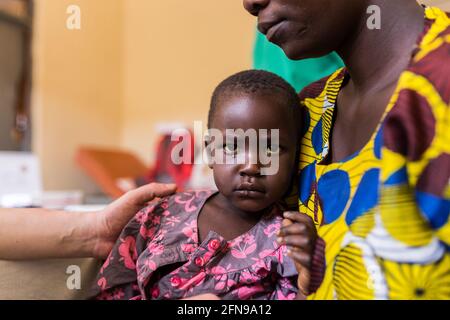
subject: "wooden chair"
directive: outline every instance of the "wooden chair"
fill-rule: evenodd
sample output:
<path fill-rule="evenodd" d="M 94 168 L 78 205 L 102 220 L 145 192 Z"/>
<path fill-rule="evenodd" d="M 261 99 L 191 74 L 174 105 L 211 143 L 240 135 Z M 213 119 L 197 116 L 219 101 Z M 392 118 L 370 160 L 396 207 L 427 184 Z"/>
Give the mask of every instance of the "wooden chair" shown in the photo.
<path fill-rule="evenodd" d="M 145 176 L 149 169 L 135 154 L 124 150 L 114 149 L 105 149 L 93 147 L 81 147 L 77 152 L 75 159 L 77 164 L 81 167 L 88 176 L 94 180 L 103 192 L 114 199 L 124 194 L 124 191 L 116 185 L 119 178 L 135 178 Z"/>

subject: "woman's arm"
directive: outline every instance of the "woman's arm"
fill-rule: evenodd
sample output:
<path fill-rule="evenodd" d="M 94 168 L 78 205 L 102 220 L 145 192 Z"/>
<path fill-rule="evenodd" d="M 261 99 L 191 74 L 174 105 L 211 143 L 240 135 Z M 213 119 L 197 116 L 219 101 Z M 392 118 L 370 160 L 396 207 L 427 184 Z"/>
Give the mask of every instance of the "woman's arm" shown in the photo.
<path fill-rule="evenodd" d="M 150 184 L 129 192 L 109 205 L 103 210 L 98 212 L 84 213 L 57 211 L 42 209 L 0 209 L 0 259 L 13 260 L 78 257 L 89 257 L 106 258 L 122 229 L 135 214 L 150 201 L 157 197 L 162 197 L 175 193 L 176 185 Z"/>

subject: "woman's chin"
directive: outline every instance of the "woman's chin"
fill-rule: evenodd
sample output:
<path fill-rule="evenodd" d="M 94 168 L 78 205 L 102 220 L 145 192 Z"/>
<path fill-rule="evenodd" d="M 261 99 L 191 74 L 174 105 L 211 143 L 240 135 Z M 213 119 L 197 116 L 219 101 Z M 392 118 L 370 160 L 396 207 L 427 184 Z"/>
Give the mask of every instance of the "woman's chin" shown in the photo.
<path fill-rule="evenodd" d="M 314 49 L 318 46 L 310 45 L 310 41 L 304 40 L 292 41 L 287 41 L 280 46 L 287 57 L 292 60 L 300 60 L 312 58 L 316 58 L 327 55 L 329 53 L 326 49 L 318 51 Z"/>

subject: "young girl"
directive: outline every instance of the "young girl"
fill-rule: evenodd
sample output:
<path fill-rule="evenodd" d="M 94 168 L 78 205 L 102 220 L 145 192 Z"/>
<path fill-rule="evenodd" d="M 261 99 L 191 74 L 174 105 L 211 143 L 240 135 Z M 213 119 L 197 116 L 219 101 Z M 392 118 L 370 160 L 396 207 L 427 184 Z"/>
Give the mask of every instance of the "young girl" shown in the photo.
<path fill-rule="evenodd" d="M 224 139 L 225 143 L 212 145 L 215 154 L 223 154 L 224 158 L 231 159 L 244 155 L 244 164 L 234 161 L 210 164 L 218 191 L 196 191 L 179 193 L 162 199 L 158 202 L 140 211 L 126 227 L 98 275 L 94 295 L 99 299 L 177 299 L 190 297 L 205 293 L 212 293 L 223 299 L 288 299 L 301 298 L 320 283 L 319 279 L 323 270 L 323 243 L 316 240 L 315 226 L 309 218 L 293 212 L 285 212 L 285 217 L 295 223 L 281 229 L 285 207 L 282 201 L 288 193 L 294 177 L 300 124 L 298 98 L 294 89 L 278 76 L 262 71 L 244 71 L 228 78 L 217 87 L 213 95 L 208 120 L 208 128 L 213 128 L 226 135 L 227 129 L 258 130 L 279 129 L 279 144 L 268 143 L 266 154 L 278 158 L 279 170 L 273 174 L 263 176 L 262 171 L 264 167 L 254 149 L 247 146 L 239 151 L 238 137 Z M 302 289 L 300 293 L 297 286 L 298 272 L 302 268 L 299 284 Z M 258 146 L 269 136 L 259 136 Z"/>

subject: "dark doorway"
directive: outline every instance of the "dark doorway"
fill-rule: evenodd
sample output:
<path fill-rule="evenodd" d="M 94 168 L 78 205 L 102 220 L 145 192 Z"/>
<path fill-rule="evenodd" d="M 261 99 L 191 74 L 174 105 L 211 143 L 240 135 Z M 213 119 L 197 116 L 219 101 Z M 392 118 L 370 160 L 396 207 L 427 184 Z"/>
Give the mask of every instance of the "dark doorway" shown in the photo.
<path fill-rule="evenodd" d="M 0 0 L 0 7 L 0 124 L 0 151 L 30 151 L 31 147 L 30 99 L 31 85 L 31 46 L 32 24 L 32 0 Z"/>

